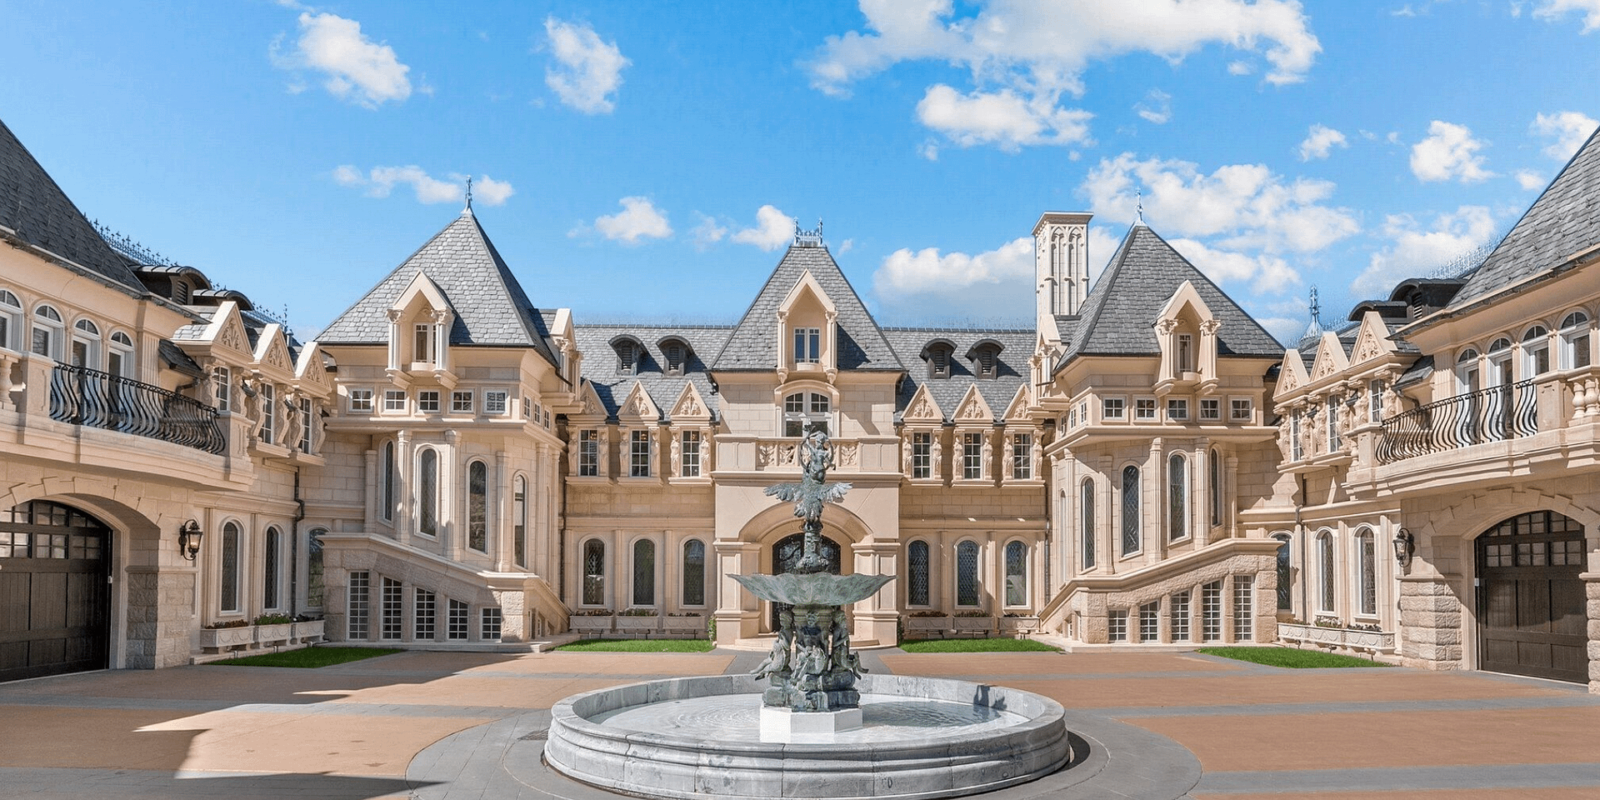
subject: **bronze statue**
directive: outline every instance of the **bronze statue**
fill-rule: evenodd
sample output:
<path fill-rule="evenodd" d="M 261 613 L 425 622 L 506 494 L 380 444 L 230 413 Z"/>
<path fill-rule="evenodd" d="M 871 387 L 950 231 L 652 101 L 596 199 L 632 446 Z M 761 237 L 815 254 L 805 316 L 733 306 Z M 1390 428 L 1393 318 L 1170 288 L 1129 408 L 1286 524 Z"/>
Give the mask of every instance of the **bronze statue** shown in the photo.
<path fill-rule="evenodd" d="M 818 551 L 821 533 L 821 518 L 824 504 L 828 502 L 840 502 L 852 486 L 847 483 L 826 484 L 826 473 L 834 464 L 834 455 L 827 432 L 813 429 L 802 439 L 800 459 L 802 466 L 802 480 L 798 483 L 777 484 L 766 489 L 765 493 L 784 501 L 794 501 L 795 507 L 794 516 L 804 519 L 804 547 L 802 556 L 791 571 L 802 574 L 825 572 L 829 565 Z"/>

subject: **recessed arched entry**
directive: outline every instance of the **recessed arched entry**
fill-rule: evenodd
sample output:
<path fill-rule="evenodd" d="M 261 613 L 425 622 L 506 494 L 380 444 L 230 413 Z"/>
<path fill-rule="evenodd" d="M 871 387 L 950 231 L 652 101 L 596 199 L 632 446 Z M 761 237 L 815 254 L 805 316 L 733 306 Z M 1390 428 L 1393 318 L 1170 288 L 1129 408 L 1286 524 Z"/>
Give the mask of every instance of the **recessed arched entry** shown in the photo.
<path fill-rule="evenodd" d="M 804 552 L 804 533 L 796 533 L 780 540 L 773 545 L 772 554 L 773 574 L 782 574 L 792 571 L 794 565 L 798 563 Z M 829 574 L 841 575 L 842 563 L 842 547 L 834 540 L 825 534 L 819 536 L 818 552 L 827 561 Z M 778 618 L 781 611 L 790 608 L 789 604 L 773 603 L 770 621 L 773 631 L 779 628 Z"/>
<path fill-rule="evenodd" d="M 0 513 L 0 681 L 104 668 L 108 665 L 111 530 L 97 519 L 72 507 L 45 501 L 31 501 Z"/>
<path fill-rule="evenodd" d="M 1585 585 L 1579 575 L 1584 571 L 1585 548 L 1583 526 L 1577 521 L 1552 511 L 1536 511 L 1504 520 L 1479 536 L 1476 541 L 1479 665 L 1484 670 L 1579 682 L 1587 682 Z"/>

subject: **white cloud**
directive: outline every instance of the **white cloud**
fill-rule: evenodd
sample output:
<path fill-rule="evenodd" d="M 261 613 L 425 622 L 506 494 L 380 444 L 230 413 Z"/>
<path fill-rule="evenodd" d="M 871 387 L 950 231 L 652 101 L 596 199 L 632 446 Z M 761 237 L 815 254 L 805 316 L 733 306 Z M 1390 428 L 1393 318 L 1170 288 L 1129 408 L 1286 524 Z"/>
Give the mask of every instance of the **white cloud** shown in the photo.
<path fill-rule="evenodd" d="M 594 229 L 608 239 L 630 245 L 640 244 L 644 239 L 663 239 L 671 236 L 673 231 L 665 215 L 655 207 L 649 198 L 630 195 L 619 200 L 624 209 L 615 214 L 597 217 L 593 224 Z"/>
<path fill-rule="evenodd" d="M 757 222 L 755 226 L 737 231 L 732 236 L 732 242 L 754 245 L 765 251 L 771 251 L 784 247 L 793 241 L 796 229 L 795 220 L 771 205 L 763 205 L 756 211 Z"/>
<path fill-rule="evenodd" d="M 1595 130 L 1600 122 L 1580 112 L 1574 111 L 1563 111 L 1550 114 L 1539 113 L 1530 127 L 1531 131 L 1540 136 L 1556 140 L 1542 150 L 1545 154 L 1556 161 L 1565 162 L 1571 158 Z M 1596 0 L 1596 4 L 1600 7 L 1600 0 Z"/>
<path fill-rule="evenodd" d="M 1119 221 L 1132 221 L 1137 201 L 1136 189 L 1142 187 L 1144 216 L 1155 229 L 1182 237 L 1227 237 L 1211 244 L 1228 249 L 1309 252 L 1320 250 L 1359 231 L 1358 221 L 1347 209 L 1325 205 L 1336 188 L 1331 182 L 1301 178 L 1289 180 L 1263 165 L 1224 165 L 1208 175 L 1200 172 L 1196 164 L 1175 160 L 1137 160 L 1130 152 L 1113 159 L 1103 159 L 1089 174 L 1080 188 L 1095 213 Z"/>
<path fill-rule="evenodd" d="M 1342 132 L 1320 124 L 1313 124 L 1309 129 L 1307 138 L 1300 143 L 1299 150 L 1299 156 L 1302 161 L 1308 161 L 1314 159 L 1324 159 L 1328 157 L 1333 147 L 1348 148 L 1348 141 Z"/>
<path fill-rule="evenodd" d="M 1168 243 L 1216 283 L 1240 283 L 1249 282 L 1256 293 L 1267 294 L 1279 294 L 1300 283 L 1300 276 L 1282 257 L 1267 253 L 1251 254 L 1209 247 L 1201 242 L 1189 239 L 1174 239 Z"/>
<path fill-rule="evenodd" d="M 874 293 L 887 305 L 913 314 L 932 306 L 958 305 L 965 313 L 975 317 L 1031 317 L 1034 311 L 1032 280 L 1034 273 L 1034 245 L 1031 237 L 1021 237 L 993 250 L 972 255 L 956 252 L 941 255 L 937 248 L 926 248 L 919 251 L 903 248 L 888 255 L 873 276 Z"/>
<path fill-rule="evenodd" d="M 407 74 L 411 68 L 400 62 L 391 46 L 373 42 L 362 33 L 359 22 L 332 14 L 306 11 L 298 15 L 300 34 L 291 52 L 282 52 L 282 37 L 272 43 L 271 54 L 274 65 L 291 70 L 313 69 L 324 74 L 324 87 L 334 96 L 372 109 L 388 101 L 402 102 L 411 95 L 412 87 Z M 303 85 L 297 80 L 291 84 L 291 92 L 303 91 Z"/>
<path fill-rule="evenodd" d="M 836 254 L 841 256 L 849 252 L 854 249 L 855 243 L 853 238 L 846 238 L 840 245 Z"/>
<path fill-rule="evenodd" d="M 1152 89 L 1146 96 L 1145 101 L 1135 105 L 1134 109 L 1141 118 L 1158 125 L 1167 123 L 1171 118 L 1172 114 L 1170 102 L 1172 96 L 1159 90 Z"/>
<path fill-rule="evenodd" d="M 1352 284 L 1353 291 L 1362 296 L 1374 296 L 1385 292 L 1400 280 L 1433 272 L 1470 253 L 1493 244 L 1493 238 L 1497 232 L 1494 219 L 1489 209 L 1482 206 L 1461 206 L 1456 211 L 1436 215 L 1431 225 L 1424 226 L 1410 215 L 1392 215 L 1386 218 L 1383 233 L 1392 243 L 1372 255 L 1367 268 Z"/>
<path fill-rule="evenodd" d="M 926 60 L 965 66 L 972 75 L 972 90 L 966 93 L 942 84 L 930 86 L 918 111 L 922 121 L 965 146 L 991 144 L 1010 149 L 1033 144 L 1067 144 L 1087 140 L 1087 111 L 1061 107 L 1062 94 L 1082 95 L 1082 76 L 1091 63 L 1131 53 L 1151 53 L 1174 63 L 1212 43 L 1263 54 L 1270 66 L 1266 82 L 1282 85 L 1302 81 L 1321 49 L 1297 0 L 1121 0 L 1112 4 L 1095 0 L 994 0 L 969 13 L 964 5 L 959 17 L 953 0 L 859 0 L 866 29 L 828 37 L 809 67 L 815 88 L 832 95 L 847 95 L 851 83 L 901 62 Z M 984 120 L 969 125 L 946 114 L 959 110 L 982 114 Z"/>
<path fill-rule="evenodd" d="M 399 186 L 410 186 L 419 202 L 430 204 L 464 201 L 466 174 L 450 173 L 443 179 L 433 177 L 417 165 L 373 167 L 367 174 L 352 165 L 341 165 L 332 170 L 332 177 L 338 185 L 363 189 L 367 196 L 379 198 L 387 197 Z M 501 206 L 515 193 L 511 183 L 482 175 L 474 180 L 474 203 L 486 206 Z"/>
<path fill-rule="evenodd" d="M 1546 184 L 1546 179 L 1540 174 L 1534 171 L 1525 169 L 1517 171 L 1515 175 L 1519 185 L 1524 190 L 1531 191 L 1543 188 Z"/>
<path fill-rule="evenodd" d="M 621 71 L 632 63 L 621 54 L 615 42 L 604 42 L 587 23 L 567 23 L 550 16 L 545 23 L 550 51 L 556 62 L 546 69 L 546 84 L 556 93 L 563 103 L 586 114 L 611 113 L 615 107 L 614 95 L 622 84 Z"/>
<path fill-rule="evenodd" d="M 696 248 L 703 250 L 725 238 L 728 232 L 728 226 L 719 224 L 715 218 L 699 212 L 694 212 L 699 221 L 690 233 Z"/>
<path fill-rule="evenodd" d="M 1492 177 L 1493 173 L 1484 169 L 1484 157 L 1477 152 L 1485 146 L 1483 142 L 1473 138 L 1470 129 L 1465 126 L 1434 119 L 1429 126 L 1429 136 L 1412 147 L 1410 166 L 1415 176 L 1423 182 L 1458 180 L 1464 183 L 1480 181 Z"/>
<path fill-rule="evenodd" d="M 1241 76 L 1252 74 L 1253 68 L 1249 62 L 1240 60 L 1235 60 L 1228 64 L 1227 70 L 1230 75 Z"/>
<path fill-rule="evenodd" d="M 1582 14 L 1584 19 L 1582 32 L 1586 34 L 1600 29 L 1600 0 L 1540 0 L 1533 10 L 1533 17 L 1551 22 L 1559 21 L 1571 12 L 1576 11 Z"/>

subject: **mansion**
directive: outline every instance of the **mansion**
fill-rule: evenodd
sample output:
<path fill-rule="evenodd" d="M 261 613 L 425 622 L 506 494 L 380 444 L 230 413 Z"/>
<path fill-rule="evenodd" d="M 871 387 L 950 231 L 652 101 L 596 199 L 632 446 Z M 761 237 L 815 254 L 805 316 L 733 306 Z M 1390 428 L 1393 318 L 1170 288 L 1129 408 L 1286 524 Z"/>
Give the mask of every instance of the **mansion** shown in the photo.
<path fill-rule="evenodd" d="M 776 611 L 741 588 L 731 576 L 785 570 L 799 557 L 800 521 L 764 488 L 796 477 L 802 432 L 826 430 L 847 497 L 825 509 L 823 553 L 838 572 L 897 576 L 850 615 L 858 647 L 923 637 L 1048 635 L 1075 649 L 1279 642 L 1335 648 L 1431 669 L 1480 669 L 1600 685 L 1600 241 L 1600 140 L 1591 138 L 1487 258 L 1454 276 L 1412 277 L 1286 347 L 1141 220 L 1129 229 L 1101 275 L 1090 281 L 1087 214 L 1046 212 L 1037 221 L 1034 325 L 1015 329 L 880 327 L 816 231 L 799 231 L 736 325 L 667 326 L 591 323 L 524 288 L 469 205 L 310 341 L 198 269 L 166 262 L 92 225 L 7 127 L 0 123 L 0 548 L 0 681 L 92 668 L 158 668 L 319 639 L 435 649 L 523 649 L 560 634 L 753 641 L 773 631 Z"/>

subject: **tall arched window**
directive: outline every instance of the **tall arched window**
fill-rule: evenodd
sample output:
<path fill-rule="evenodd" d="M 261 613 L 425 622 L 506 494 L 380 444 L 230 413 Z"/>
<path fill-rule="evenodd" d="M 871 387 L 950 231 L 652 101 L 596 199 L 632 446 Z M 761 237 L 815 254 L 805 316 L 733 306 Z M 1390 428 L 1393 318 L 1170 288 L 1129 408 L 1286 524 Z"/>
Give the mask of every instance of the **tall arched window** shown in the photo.
<path fill-rule="evenodd" d="M 40 305 L 35 309 L 31 336 L 30 351 L 35 354 L 60 360 L 61 341 L 64 335 L 64 325 L 60 313 L 49 305 Z"/>
<path fill-rule="evenodd" d="M 281 566 L 282 536 L 280 530 L 274 526 L 266 529 L 264 540 L 263 574 L 264 584 L 263 607 L 267 609 L 277 609 L 281 607 Z"/>
<path fill-rule="evenodd" d="M 222 543 L 220 550 L 220 569 L 219 610 L 223 612 L 237 612 L 241 610 L 240 597 L 241 539 L 242 533 L 238 524 L 230 521 L 223 526 Z"/>
<path fill-rule="evenodd" d="M 397 465 L 396 454 L 396 444 L 392 442 L 386 442 L 383 449 L 381 484 L 381 514 L 383 519 L 387 521 L 393 520 L 396 503 Z"/>
<path fill-rule="evenodd" d="M 487 552 L 487 463 L 482 461 L 472 461 L 468 467 L 468 547 L 474 551 Z"/>
<path fill-rule="evenodd" d="M 1317 537 L 1319 584 L 1319 611 L 1333 612 L 1335 604 L 1335 553 L 1332 532 L 1325 531 Z"/>
<path fill-rule="evenodd" d="M 439 472 L 438 452 L 431 448 L 422 450 L 419 459 L 418 492 L 418 531 L 428 536 L 438 536 L 438 500 Z"/>
<path fill-rule="evenodd" d="M 1084 571 L 1096 566 L 1096 536 L 1094 483 L 1091 478 L 1084 478 L 1080 488 L 1080 510 L 1082 566 Z"/>
<path fill-rule="evenodd" d="M 0 289 L 0 348 L 15 350 L 21 349 L 20 339 L 23 333 L 23 313 L 22 304 L 15 294 L 9 291 Z"/>
<path fill-rule="evenodd" d="M 527 482 L 525 477 L 518 475 L 514 481 L 513 504 L 512 516 L 513 520 L 513 552 L 514 564 L 520 568 L 527 568 Z"/>
<path fill-rule="evenodd" d="M 1139 468 L 1129 465 L 1122 472 L 1122 555 L 1137 553 L 1141 548 L 1140 513 L 1140 497 L 1141 485 Z"/>
<path fill-rule="evenodd" d="M 1188 471 L 1186 458 L 1180 453 L 1174 453 L 1169 456 L 1168 469 L 1168 510 L 1169 540 L 1178 540 L 1189 537 Z"/>
<path fill-rule="evenodd" d="M 1283 611 L 1292 611 L 1292 594 L 1291 537 L 1287 534 L 1274 534 L 1273 538 L 1280 542 L 1276 555 L 1277 589 L 1277 609 Z"/>
<path fill-rule="evenodd" d="M 975 607 L 980 604 L 979 589 L 979 549 L 977 544 L 971 541 L 963 541 L 956 547 L 957 575 L 957 591 L 956 606 Z"/>
<path fill-rule="evenodd" d="M 1591 363 L 1590 350 L 1589 317 L 1584 311 L 1573 311 L 1562 319 L 1560 333 L 1562 345 L 1561 368 L 1568 369 L 1586 367 Z"/>
<path fill-rule="evenodd" d="M 1551 367 L 1549 336 L 1548 330 L 1543 325 L 1535 325 L 1524 333 L 1522 340 L 1524 379 L 1541 375 L 1549 371 Z"/>
<path fill-rule="evenodd" d="M 322 536 L 327 533 L 326 529 L 316 528 L 309 531 L 307 538 L 307 583 L 306 606 L 311 609 L 320 609 L 324 604 L 325 591 L 324 574 L 324 561 Z"/>
<path fill-rule="evenodd" d="M 99 328 L 92 320 L 81 318 L 74 323 L 72 338 L 71 363 L 76 366 L 97 370 L 101 368 L 100 357 L 101 335 Z"/>
<path fill-rule="evenodd" d="M 929 546 L 925 541 L 917 540 L 910 543 L 907 550 L 908 572 L 907 604 L 913 606 L 926 606 L 930 604 L 930 555 Z"/>
<path fill-rule="evenodd" d="M 1222 517 L 1222 498 L 1223 494 L 1220 470 L 1220 455 L 1218 450 L 1212 448 L 1209 452 L 1208 463 L 1208 489 L 1210 517 L 1210 523 L 1212 527 L 1220 526 Z"/>
<path fill-rule="evenodd" d="M 133 341 L 127 333 L 120 331 L 116 331 L 111 334 L 106 367 L 106 371 L 114 377 L 136 378 L 136 370 L 133 354 Z"/>
<path fill-rule="evenodd" d="M 583 575 L 581 603 L 585 605 L 605 605 L 605 544 L 597 539 L 591 539 L 584 544 L 583 553 Z"/>
<path fill-rule="evenodd" d="M 705 606 L 706 552 L 704 542 L 692 539 L 685 542 L 683 549 L 682 582 L 682 606 Z"/>
<path fill-rule="evenodd" d="M 1027 549 L 1023 542 L 1014 541 L 1007 544 L 1004 551 L 1005 563 L 1005 605 L 1010 606 L 1027 606 Z"/>
<path fill-rule="evenodd" d="M 1372 529 L 1362 528 L 1358 533 L 1356 539 L 1356 554 L 1359 584 L 1357 588 L 1359 601 L 1358 613 L 1365 615 L 1377 615 L 1376 541 Z"/>
<path fill-rule="evenodd" d="M 633 549 L 633 557 L 632 606 L 655 606 L 655 545 L 651 540 L 642 539 L 635 542 Z"/>

